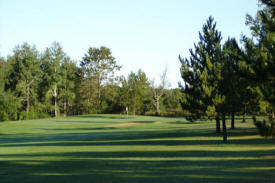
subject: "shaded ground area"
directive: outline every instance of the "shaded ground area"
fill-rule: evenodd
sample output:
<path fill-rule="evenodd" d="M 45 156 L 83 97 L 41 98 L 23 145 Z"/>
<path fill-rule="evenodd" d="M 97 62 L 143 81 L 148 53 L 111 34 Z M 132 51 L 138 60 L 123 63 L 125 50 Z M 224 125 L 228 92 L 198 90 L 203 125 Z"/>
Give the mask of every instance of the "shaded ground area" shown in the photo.
<path fill-rule="evenodd" d="M 90 115 L 77 117 L 18 122 L 8 122 L 0 124 L 0 171 L 1 183 L 10 182 L 89 182 L 97 183 L 146 182 L 192 182 L 196 183 L 209 182 L 275 182 L 275 140 L 260 138 L 251 122 L 243 123 L 237 122 L 235 130 L 229 130 L 229 142 L 224 144 L 221 140 L 221 135 L 215 133 L 215 125 L 214 121 L 190 123 L 180 118 L 132 117 L 128 117 L 117 115 Z"/>

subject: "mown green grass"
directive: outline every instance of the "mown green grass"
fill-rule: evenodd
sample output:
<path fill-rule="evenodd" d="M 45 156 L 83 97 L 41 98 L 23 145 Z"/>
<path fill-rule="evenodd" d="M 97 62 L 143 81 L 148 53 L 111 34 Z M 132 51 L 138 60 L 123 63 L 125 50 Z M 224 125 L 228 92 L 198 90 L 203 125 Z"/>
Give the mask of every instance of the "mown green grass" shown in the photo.
<path fill-rule="evenodd" d="M 246 123 L 240 123 L 241 119 L 237 121 L 235 130 L 228 130 L 229 135 L 227 143 L 223 143 L 221 135 L 215 133 L 215 121 L 189 123 L 182 118 L 164 118 L 156 117 L 109 115 L 87 115 L 85 116 L 51 119 L 9 122 L 0 123 L 0 183 L 13 182 L 36 182 L 40 183 L 47 182 L 55 183 L 66 182 L 120 183 L 151 182 L 161 183 L 186 182 L 198 183 L 203 182 L 250 182 L 275 182 L 275 139 L 265 139 L 259 136 L 251 120 Z M 124 122 L 127 126 L 121 126 Z"/>

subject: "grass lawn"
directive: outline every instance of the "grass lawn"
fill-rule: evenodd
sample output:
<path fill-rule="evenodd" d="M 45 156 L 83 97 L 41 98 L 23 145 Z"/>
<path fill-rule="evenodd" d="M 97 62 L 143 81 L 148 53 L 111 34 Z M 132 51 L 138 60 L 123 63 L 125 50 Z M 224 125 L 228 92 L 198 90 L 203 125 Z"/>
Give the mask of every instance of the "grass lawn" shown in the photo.
<path fill-rule="evenodd" d="M 215 134 L 215 121 L 189 123 L 182 118 L 168 118 L 137 116 L 138 117 L 114 115 L 88 115 L 75 117 L 9 122 L 0 123 L 0 182 L 23 183 L 27 182 L 44 183 L 81 182 L 104 183 L 172 183 L 177 182 L 182 183 L 195 182 L 193 183 L 207 182 L 250 183 L 275 182 L 275 139 L 265 139 L 259 136 L 251 120 L 241 124 L 241 119 L 237 120 L 235 130 L 228 130 L 228 142 L 223 144 L 221 135 Z"/>

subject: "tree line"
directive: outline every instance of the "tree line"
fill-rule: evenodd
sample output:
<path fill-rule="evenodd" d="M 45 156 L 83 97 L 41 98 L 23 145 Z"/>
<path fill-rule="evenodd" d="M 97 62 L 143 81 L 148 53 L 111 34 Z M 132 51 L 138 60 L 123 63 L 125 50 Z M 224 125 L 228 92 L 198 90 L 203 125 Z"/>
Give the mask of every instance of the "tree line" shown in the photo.
<path fill-rule="evenodd" d="M 127 76 L 118 76 L 117 73 L 122 67 L 118 65 L 109 48 L 103 47 L 98 48 L 90 47 L 78 64 L 65 53 L 59 43 L 55 42 L 42 52 L 27 43 L 15 47 L 11 55 L 6 58 L 0 57 L 0 120 L 18 120 L 40 118 L 52 116 L 62 116 L 95 113 L 109 113 L 155 115 L 185 116 L 190 121 L 202 118 L 212 119 L 216 121 L 216 132 L 221 134 L 221 126 L 224 141 L 227 140 L 226 116 L 231 116 L 231 129 L 235 128 L 235 115 L 243 115 L 243 122 L 247 114 L 267 114 L 270 119 L 261 121 L 253 118 L 262 135 L 269 136 L 275 134 L 275 117 L 274 113 L 275 105 L 275 8 L 275 0 L 260 0 L 259 9 L 255 17 L 248 15 L 246 23 L 251 31 L 251 36 L 242 35 L 241 44 L 234 38 L 229 38 L 223 42 L 221 33 L 218 29 L 213 17 L 209 17 L 199 34 L 199 40 L 190 51 L 190 58 L 179 56 L 181 64 L 180 71 L 183 81 L 177 89 L 168 89 L 167 70 L 162 73 L 159 84 L 149 79 L 144 71 L 132 72 Z"/>
<path fill-rule="evenodd" d="M 143 114 L 160 115 L 161 111 L 163 115 L 168 114 L 172 115 L 183 112 L 180 105 L 181 93 L 179 89 L 167 89 L 167 79 L 165 71 L 161 79 L 162 83 L 156 85 L 151 81 L 141 69 L 136 73 L 132 72 L 126 77 L 115 74 L 121 69 L 113 56 L 110 49 L 105 47 L 95 48 L 91 47 L 83 57 L 79 65 L 66 54 L 59 43 L 55 42 L 41 53 L 35 47 L 25 43 L 14 48 L 12 54 L 6 58 L 1 58 L 0 63 L 0 120 L 19 120 L 40 118 L 53 116 L 55 117 L 60 116 L 75 115 L 93 113 L 116 113 Z"/>
<path fill-rule="evenodd" d="M 207 116 L 209 118 L 216 119 L 216 132 L 220 134 L 220 118 L 222 122 L 223 141 L 227 141 L 226 115 L 231 115 L 231 128 L 234 129 L 235 114 L 243 113 L 244 118 L 247 112 L 258 114 L 269 114 L 269 120 L 259 121 L 254 117 L 254 123 L 259 128 L 261 133 L 266 136 L 275 135 L 275 118 L 274 114 L 275 104 L 275 11 L 275 4 L 274 0 L 261 0 L 259 10 L 254 18 L 248 14 L 246 23 L 249 27 L 252 33 L 251 37 L 242 35 L 241 41 L 242 45 L 239 45 L 235 38 L 228 38 L 223 44 L 221 32 L 217 30 L 216 23 L 211 15 L 203 27 L 202 31 L 199 34 L 199 42 L 194 45 L 194 49 L 190 49 L 190 58 L 179 57 L 181 64 L 181 75 L 184 82 L 180 87 L 183 93 L 182 107 L 189 112 L 188 119 L 192 120 Z"/>

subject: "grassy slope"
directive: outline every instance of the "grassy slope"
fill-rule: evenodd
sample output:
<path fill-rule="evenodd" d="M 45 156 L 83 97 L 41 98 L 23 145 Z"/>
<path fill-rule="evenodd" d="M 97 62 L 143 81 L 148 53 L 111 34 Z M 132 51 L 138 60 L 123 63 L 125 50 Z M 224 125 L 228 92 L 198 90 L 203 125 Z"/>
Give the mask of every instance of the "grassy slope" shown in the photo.
<path fill-rule="evenodd" d="M 222 143 L 220 135 L 215 135 L 215 122 L 205 122 L 189 123 L 180 118 L 134 117 L 129 117 L 114 115 L 90 115 L 76 117 L 16 122 L 6 122 L 0 124 L 0 182 L 40 182 L 70 182 L 117 183 L 151 182 L 164 183 L 181 182 L 235 182 L 275 182 L 275 139 L 264 139 L 258 136 L 252 122 L 244 123 L 237 122 L 235 130 L 229 130 L 229 140 L 227 144 Z M 134 126 L 114 126 L 116 124 L 134 122 Z"/>

